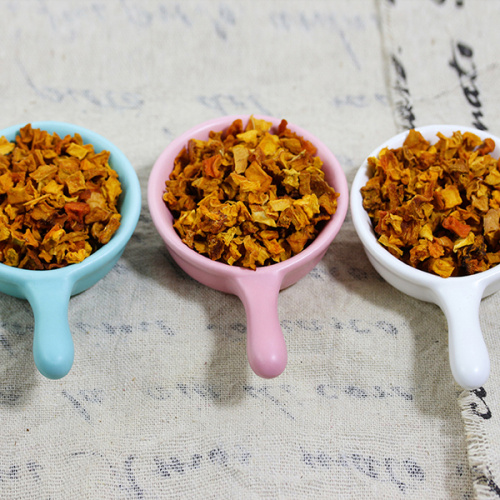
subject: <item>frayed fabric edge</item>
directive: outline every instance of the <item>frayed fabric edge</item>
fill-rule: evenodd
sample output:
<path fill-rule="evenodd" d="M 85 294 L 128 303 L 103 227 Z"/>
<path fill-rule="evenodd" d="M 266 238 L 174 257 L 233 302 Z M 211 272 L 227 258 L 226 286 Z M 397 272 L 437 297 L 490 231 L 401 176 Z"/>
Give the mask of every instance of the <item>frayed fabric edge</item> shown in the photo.
<path fill-rule="evenodd" d="M 473 391 L 464 390 L 459 396 L 458 400 L 464 425 L 466 443 L 470 468 L 473 480 L 473 487 L 477 499 L 500 499 L 500 489 L 489 466 L 488 461 L 490 450 L 489 442 L 481 418 L 472 411 L 477 406 L 477 398 Z"/>

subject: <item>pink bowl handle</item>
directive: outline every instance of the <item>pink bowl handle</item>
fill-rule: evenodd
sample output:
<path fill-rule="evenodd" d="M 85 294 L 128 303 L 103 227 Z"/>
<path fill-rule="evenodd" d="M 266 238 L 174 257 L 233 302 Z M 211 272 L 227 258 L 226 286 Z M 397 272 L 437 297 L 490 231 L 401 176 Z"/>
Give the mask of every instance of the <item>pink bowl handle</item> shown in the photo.
<path fill-rule="evenodd" d="M 265 378 L 272 378 L 281 374 L 285 369 L 287 362 L 287 350 L 278 315 L 278 299 L 281 283 L 281 277 L 273 275 L 246 277 L 236 293 L 244 305 L 247 319 L 247 357 L 252 370 L 259 376 Z"/>

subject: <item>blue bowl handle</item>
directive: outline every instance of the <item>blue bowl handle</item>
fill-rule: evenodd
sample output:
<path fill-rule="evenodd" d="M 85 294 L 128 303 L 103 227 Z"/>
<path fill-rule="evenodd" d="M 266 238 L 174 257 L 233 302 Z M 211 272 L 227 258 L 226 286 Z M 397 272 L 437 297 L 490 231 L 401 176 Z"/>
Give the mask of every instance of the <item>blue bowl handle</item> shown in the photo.
<path fill-rule="evenodd" d="M 43 280 L 33 282 L 25 288 L 25 295 L 31 306 L 34 314 L 34 326 L 33 353 L 35 364 L 41 374 L 50 379 L 59 379 L 67 375 L 72 366 L 74 358 L 74 346 L 68 320 L 68 310 L 72 287 L 72 283 L 67 279 L 58 279 L 50 280 L 45 276 Z"/>

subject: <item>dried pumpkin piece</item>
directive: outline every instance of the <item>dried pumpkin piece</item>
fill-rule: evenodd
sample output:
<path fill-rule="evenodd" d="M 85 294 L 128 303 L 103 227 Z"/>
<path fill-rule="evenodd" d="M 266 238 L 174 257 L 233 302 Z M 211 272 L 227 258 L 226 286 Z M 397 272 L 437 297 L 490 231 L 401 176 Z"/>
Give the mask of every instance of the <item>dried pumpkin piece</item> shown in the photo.
<path fill-rule="evenodd" d="M 437 144 L 431 145 L 417 130 L 410 130 L 402 146 L 394 149 L 383 148 L 377 157 L 368 158 L 370 178 L 361 189 L 364 207 L 370 217 L 379 241 L 394 255 L 413 267 L 444 277 L 469 275 L 485 270 L 498 263 L 500 253 L 500 181 L 499 160 L 489 155 L 495 148 L 495 143 L 490 137 L 482 141 L 475 133 L 455 131 L 449 138 L 439 132 Z"/>
<path fill-rule="evenodd" d="M 66 149 L 66 152 L 70 155 L 75 157 L 82 161 L 89 152 L 89 149 L 79 144 L 75 143 L 70 143 Z"/>
<path fill-rule="evenodd" d="M 11 153 L 15 146 L 15 144 L 10 142 L 3 136 L 1 137 L 0 138 L 0 155 L 7 155 Z"/>
<path fill-rule="evenodd" d="M 33 128 L 28 124 L 21 129 L 13 142 L 0 137 L 0 262 L 12 266 L 34 270 L 53 269 L 82 261 L 102 245 L 107 243 L 120 225 L 120 215 L 117 209 L 118 198 L 121 192 L 121 186 L 117 174 L 109 165 L 109 151 L 95 152 L 92 144 L 84 144 L 80 134 L 61 138 L 56 134 Z"/>
<path fill-rule="evenodd" d="M 285 260 L 301 251 L 314 239 L 325 223 L 336 211 L 338 194 L 325 180 L 321 159 L 316 156 L 316 148 L 308 141 L 288 129 L 286 120 L 282 120 L 279 126 L 274 128 L 271 122 L 251 116 L 246 126 L 238 118 L 224 131 L 210 131 L 208 141 L 191 139 L 183 150 L 177 155 L 172 172 L 167 182 L 163 198 L 174 217 L 174 227 L 184 243 L 194 250 L 211 258 L 228 264 L 253 269 Z"/>
<path fill-rule="evenodd" d="M 248 163 L 248 159 L 250 152 L 245 146 L 241 145 L 237 145 L 232 148 L 234 161 L 234 171 L 238 174 L 244 173 L 247 167 Z"/>

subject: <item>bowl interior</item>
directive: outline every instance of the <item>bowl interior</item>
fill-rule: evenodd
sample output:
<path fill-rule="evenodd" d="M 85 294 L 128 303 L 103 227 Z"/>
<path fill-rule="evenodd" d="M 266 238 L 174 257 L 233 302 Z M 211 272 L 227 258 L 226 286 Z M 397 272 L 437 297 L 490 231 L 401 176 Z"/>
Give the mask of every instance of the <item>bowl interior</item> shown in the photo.
<path fill-rule="evenodd" d="M 445 280 L 466 285 L 482 281 L 486 290 L 485 295 L 497 291 L 500 286 L 500 283 L 496 284 L 500 279 L 500 265 L 483 272 L 469 276 L 444 278 L 413 268 L 399 260 L 388 251 L 378 242 L 368 214 L 363 207 L 363 199 L 360 191 L 369 179 L 368 162 L 368 157 L 377 157 L 382 149 L 387 148 L 393 149 L 402 146 L 408 132 L 406 131 L 393 137 L 375 149 L 365 160 L 357 172 L 351 187 L 350 207 L 355 229 L 370 259 L 380 274 L 390 282 L 392 277 L 387 274 L 392 274 L 399 283 L 401 279 L 416 286 L 412 289 L 405 288 L 404 292 L 421 298 L 418 290 L 419 286 L 431 288 L 439 286 Z M 430 125 L 416 128 L 428 142 L 434 143 L 438 142 L 437 131 L 449 137 L 454 131 L 471 132 L 483 139 L 490 137 L 495 141 L 496 149 L 490 154 L 496 158 L 500 157 L 500 139 L 487 132 L 468 127 L 456 125 Z M 401 289 L 401 285 L 390 283 Z"/>
<path fill-rule="evenodd" d="M 0 291 L 23 298 L 23 287 L 25 283 L 43 280 L 47 278 L 70 279 L 75 282 L 75 294 L 90 286 L 107 273 L 119 257 L 134 231 L 138 221 L 141 207 L 141 193 L 137 174 L 127 158 L 118 147 L 97 133 L 79 126 L 62 122 L 50 121 L 31 122 L 32 128 L 45 130 L 51 133 L 56 133 L 61 137 L 68 135 L 80 134 L 84 143 L 91 143 L 97 152 L 104 150 L 110 151 L 110 166 L 118 173 L 122 188 L 122 193 L 119 200 L 119 210 L 122 217 L 120 226 L 109 242 L 78 264 L 73 264 L 59 269 L 38 271 L 15 268 L 0 263 Z M 0 135 L 12 141 L 24 124 L 12 126 L 0 131 Z"/>
<path fill-rule="evenodd" d="M 148 184 L 148 203 L 153 222 L 173 257 L 188 274 L 203 282 L 203 276 L 224 276 L 237 278 L 251 274 L 281 273 L 285 275 L 293 268 L 307 267 L 314 259 L 319 260 L 322 256 L 342 225 L 348 208 L 348 189 L 346 179 L 341 167 L 334 155 L 321 141 L 306 131 L 292 124 L 288 124 L 289 128 L 314 144 L 317 148 L 317 154 L 323 161 L 326 178 L 339 194 L 337 211 L 310 245 L 300 253 L 283 262 L 259 268 L 255 271 L 214 261 L 196 252 L 183 243 L 173 227 L 173 218 L 162 198 L 165 188 L 165 182 L 173 169 L 174 159 L 191 138 L 206 140 L 210 131 L 217 131 L 225 129 L 235 120 L 239 118 L 246 124 L 251 115 L 233 115 L 219 118 L 205 122 L 187 131 L 170 143 L 157 160 L 151 172 Z M 264 119 L 278 126 L 281 120 L 269 116 L 255 115 L 255 118 Z M 213 283 L 207 285 L 222 289 Z"/>

